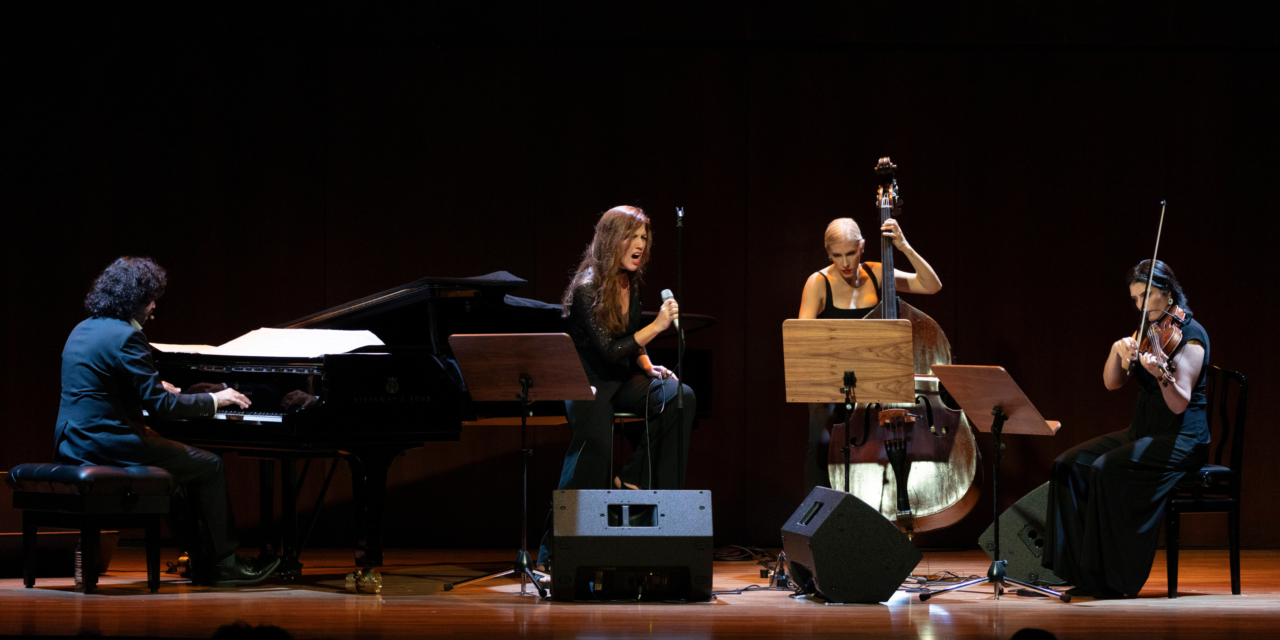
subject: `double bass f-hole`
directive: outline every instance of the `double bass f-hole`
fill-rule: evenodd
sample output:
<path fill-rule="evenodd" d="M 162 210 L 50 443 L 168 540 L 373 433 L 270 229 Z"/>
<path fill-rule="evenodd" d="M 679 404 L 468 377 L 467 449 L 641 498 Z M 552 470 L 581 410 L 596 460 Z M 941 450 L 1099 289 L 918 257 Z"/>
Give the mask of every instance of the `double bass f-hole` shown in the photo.
<path fill-rule="evenodd" d="M 880 403 L 869 403 L 863 412 L 863 424 L 861 440 L 851 437 L 848 444 L 853 447 L 859 447 L 867 443 L 871 429 L 870 426 L 870 417 L 873 407 L 877 412 L 880 407 Z M 854 417 L 854 412 L 850 411 L 846 418 L 846 431 L 847 433 Z"/>
<path fill-rule="evenodd" d="M 931 403 L 922 395 L 916 395 L 916 405 L 923 405 L 926 415 L 926 422 L 929 428 L 930 433 L 939 436 L 944 435 L 948 432 L 945 426 L 939 429 L 935 424 L 933 414 L 933 409 Z"/>

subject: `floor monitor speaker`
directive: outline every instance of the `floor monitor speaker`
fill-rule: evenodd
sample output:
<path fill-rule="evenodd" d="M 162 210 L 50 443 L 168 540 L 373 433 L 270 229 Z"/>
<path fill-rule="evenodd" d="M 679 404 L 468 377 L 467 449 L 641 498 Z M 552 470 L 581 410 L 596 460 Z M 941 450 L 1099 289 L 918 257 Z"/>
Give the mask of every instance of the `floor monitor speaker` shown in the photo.
<path fill-rule="evenodd" d="M 559 600 L 677 600 L 706 601 L 711 599 L 714 553 L 710 491 L 681 490 L 561 490 L 553 493 L 553 519 L 552 598 Z"/>
<path fill-rule="evenodd" d="M 782 528 L 783 545 L 792 581 L 807 591 L 814 592 L 830 603 L 875 603 L 888 601 L 922 559 L 922 554 L 902 532 L 878 511 L 850 494 L 822 487 L 813 490 Z"/>
<path fill-rule="evenodd" d="M 1000 516 L 1000 553 L 1007 562 L 1006 573 L 1011 578 L 1029 583 L 1042 582 L 1049 584 L 1058 584 L 1065 582 L 1049 570 L 1040 566 L 1043 554 L 1051 552 L 1046 548 L 1045 525 L 1050 484 L 1046 482 L 1019 500 Z M 994 555 L 994 526 L 989 526 L 978 539 L 979 545 L 990 556 Z"/>

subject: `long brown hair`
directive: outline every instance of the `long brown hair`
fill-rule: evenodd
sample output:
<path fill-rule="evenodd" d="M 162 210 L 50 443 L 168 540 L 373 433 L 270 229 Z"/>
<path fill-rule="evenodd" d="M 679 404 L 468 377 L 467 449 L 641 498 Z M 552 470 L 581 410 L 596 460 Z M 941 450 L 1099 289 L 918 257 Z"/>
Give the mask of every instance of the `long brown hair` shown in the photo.
<path fill-rule="evenodd" d="M 640 269 L 625 274 L 633 284 L 638 281 L 651 255 L 653 237 L 650 221 L 640 208 L 629 206 L 617 206 L 603 213 L 597 224 L 592 242 L 587 247 L 571 281 L 562 298 L 563 316 L 568 317 L 572 305 L 574 291 L 578 286 L 589 285 L 593 298 L 593 310 L 597 324 L 614 336 L 624 333 L 628 319 L 623 317 L 620 297 L 619 272 L 622 268 L 623 255 L 635 232 L 642 227 L 647 238 L 645 249 L 640 260 Z"/>

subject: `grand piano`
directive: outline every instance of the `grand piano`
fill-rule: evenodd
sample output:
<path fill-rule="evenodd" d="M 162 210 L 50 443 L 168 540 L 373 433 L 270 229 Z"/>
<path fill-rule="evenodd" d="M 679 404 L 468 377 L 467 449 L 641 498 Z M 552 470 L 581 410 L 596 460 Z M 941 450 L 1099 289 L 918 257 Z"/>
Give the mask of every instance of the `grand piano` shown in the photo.
<path fill-rule="evenodd" d="M 350 466 L 353 485 L 356 564 L 364 574 L 383 563 L 383 509 L 388 469 L 397 456 L 430 442 L 459 440 L 464 420 L 515 414 L 515 402 L 501 406 L 472 402 L 448 345 L 448 336 L 457 333 L 563 333 L 559 306 L 509 295 L 527 282 L 504 271 L 473 278 L 425 278 L 281 324 L 276 328 L 370 330 L 386 344 L 315 358 L 251 358 L 157 351 L 153 354 L 163 378 L 185 389 L 196 383 L 227 383 L 254 400 L 249 410 L 220 409 L 217 418 L 182 420 L 148 420 L 149 426 L 167 437 L 207 449 L 260 459 L 260 502 L 263 554 L 281 556 L 280 575 L 292 579 L 302 574 L 299 557 L 309 532 L 300 532 L 297 505 L 299 487 L 313 460 L 340 457 Z M 698 390 L 698 417 L 708 417 L 712 407 L 710 350 L 687 349 L 684 381 Z M 714 318 L 684 313 L 685 334 L 713 325 Z M 670 366 L 676 362 L 675 348 L 649 348 L 654 361 Z M 280 466 L 281 524 L 275 532 L 274 503 L 277 462 Z M 563 403 L 533 403 L 535 415 L 563 415 Z M 337 465 L 332 465 L 312 513 L 318 513 Z M 293 409 L 279 410 L 286 397 Z"/>
<path fill-rule="evenodd" d="M 254 400 L 248 411 L 221 410 L 216 418 L 181 420 L 149 420 L 149 425 L 164 436 L 196 446 L 260 459 L 260 508 L 265 544 L 262 553 L 282 556 L 281 574 L 288 579 L 301 575 L 299 555 L 305 539 L 299 530 L 296 505 L 298 487 L 314 459 L 342 457 L 351 469 L 356 516 L 356 565 L 366 572 L 383 563 L 383 508 L 388 468 L 396 457 L 427 442 L 459 440 L 463 420 L 474 419 L 477 407 L 471 403 L 464 382 L 449 352 L 447 337 L 454 333 L 539 333 L 564 331 L 558 306 L 508 295 L 526 282 L 504 271 L 474 278 L 425 278 L 284 323 L 277 328 L 362 329 L 374 332 L 386 345 L 314 358 L 254 358 L 155 351 L 156 364 L 164 379 L 185 388 L 197 383 L 224 383 L 237 388 Z M 281 462 L 281 531 L 278 538 L 273 532 L 275 464 Z M 321 500 L 331 481 L 334 465 L 325 480 Z M 305 461 L 300 478 L 297 462 Z M 280 550 L 270 543 L 279 538 Z M 281 409 L 283 400 L 292 408 Z"/>

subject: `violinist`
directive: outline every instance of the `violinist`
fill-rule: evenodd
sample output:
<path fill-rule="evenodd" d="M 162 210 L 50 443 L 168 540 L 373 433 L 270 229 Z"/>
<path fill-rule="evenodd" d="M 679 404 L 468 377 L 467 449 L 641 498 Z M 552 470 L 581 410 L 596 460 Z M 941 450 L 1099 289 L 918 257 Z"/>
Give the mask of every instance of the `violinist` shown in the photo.
<path fill-rule="evenodd" d="M 1193 318 L 1182 289 L 1171 268 L 1160 260 L 1147 260 L 1132 268 L 1126 277 L 1130 298 L 1137 309 L 1145 312 L 1149 336 L 1124 337 L 1112 345 L 1103 370 L 1103 381 L 1108 390 L 1118 390 L 1134 379 L 1138 389 L 1138 401 L 1129 428 L 1088 440 L 1059 456 L 1053 465 L 1046 524 L 1050 552 L 1044 555 L 1042 564 L 1076 587 L 1067 593 L 1100 598 L 1135 597 L 1147 580 L 1154 557 L 1163 512 L 1169 492 L 1186 471 L 1198 468 L 1206 459 L 1210 437 L 1205 408 L 1205 380 L 1211 346 L 1205 329 Z M 1165 339 L 1174 331 L 1181 331 L 1180 340 Z"/>
<path fill-rule="evenodd" d="M 861 261 L 865 242 L 856 222 L 850 218 L 839 218 L 829 223 L 824 236 L 824 246 L 831 265 L 809 276 L 803 291 L 799 319 L 863 319 L 879 302 L 880 280 L 883 276 L 880 263 Z M 805 477 L 806 495 L 816 486 L 830 487 L 827 465 L 827 452 L 830 435 L 827 429 L 833 418 L 837 406 L 829 403 L 810 403 L 809 435 L 805 461 Z M 915 273 L 893 270 L 898 291 L 926 294 L 935 294 L 943 287 L 933 268 L 908 243 L 897 220 L 890 217 L 881 228 L 883 237 L 891 238 L 894 246 L 905 255 L 916 269 Z"/>

